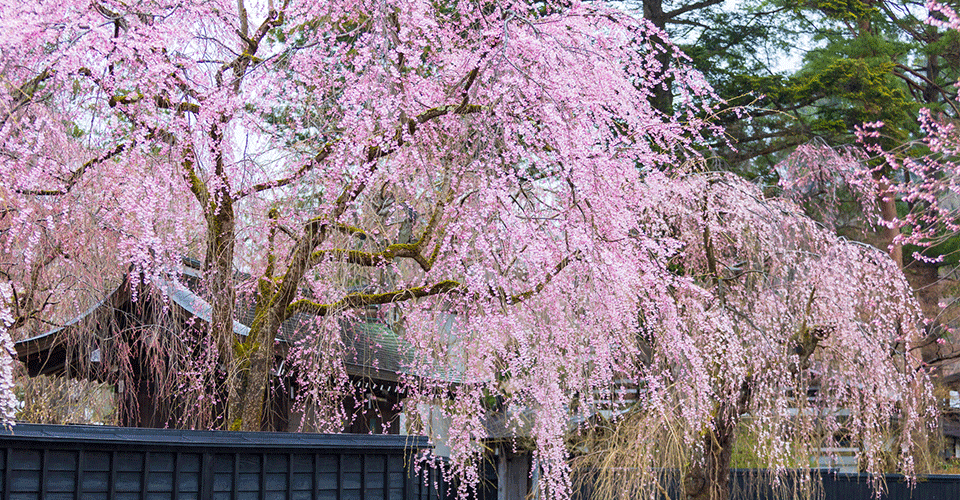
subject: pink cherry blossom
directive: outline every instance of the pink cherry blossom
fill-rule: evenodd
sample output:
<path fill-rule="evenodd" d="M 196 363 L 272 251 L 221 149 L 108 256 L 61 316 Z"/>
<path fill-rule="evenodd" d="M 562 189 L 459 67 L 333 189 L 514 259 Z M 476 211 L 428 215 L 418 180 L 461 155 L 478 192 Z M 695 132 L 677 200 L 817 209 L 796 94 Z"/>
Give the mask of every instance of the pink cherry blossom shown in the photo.
<path fill-rule="evenodd" d="M 143 339 L 116 339 L 111 357 L 120 363 L 146 351 L 154 383 L 190 397 L 181 424 L 259 429 L 281 322 L 302 314 L 317 316 L 287 354 L 302 406 L 317 405 L 317 430 L 340 430 L 346 415 L 339 401 L 350 393 L 337 321 L 374 313 L 396 329 L 406 353 L 404 410 L 413 417 L 424 407 L 434 406 L 449 423 L 450 473 L 461 476 L 461 494 L 475 487 L 489 418 L 504 415 L 519 437 L 530 437 L 543 495 L 562 500 L 570 496 L 570 464 L 565 438 L 596 415 L 626 412 L 627 401 L 617 395 L 625 380 L 637 387 L 635 407 L 674 425 L 687 463 L 703 467 L 709 457 L 702 438 L 750 414 L 764 440 L 760 456 L 779 471 L 789 464 L 790 443 L 819 429 L 858 436 L 869 471 L 879 472 L 892 417 L 899 423 L 898 459 L 908 474 L 931 406 L 928 382 L 909 348 L 918 336 L 919 312 L 897 267 L 879 251 L 840 239 L 805 217 L 789 201 L 765 199 L 756 187 L 727 175 L 690 173 L 708 126 L 712 92 L 663 32 L 621 11 L 592 3 L 548 2 L 296 1 L 75 2 L 59 0 L 0 6 L 0 115 L 0 234 L 9 290 L 30 292 L 31 302 L 4 297 L 13 322 L 37 330 L 36 309 L 53 323 L 66 321 L 95 301 L 118 270 L 153 284 L 178 276 L 181 256 L 203 260 L 203 285 L 211 303 L 211 327 L 177 332 L 165 346 Z M 675 114 L 663 115 L 648 103 L 653 87 L 671 83 L 679 96 Z M 232 324 L 240 305 L 253 304 L 257 313 L 244 344 L 235 339 Z M 816 380 L 821 390 L 813 403 L 797 397 Z M 663 52 L 676 59 L 665 72 L 656 57 Z M 840 407 L 851 409 L 843 423 L 835 416 Z"/>

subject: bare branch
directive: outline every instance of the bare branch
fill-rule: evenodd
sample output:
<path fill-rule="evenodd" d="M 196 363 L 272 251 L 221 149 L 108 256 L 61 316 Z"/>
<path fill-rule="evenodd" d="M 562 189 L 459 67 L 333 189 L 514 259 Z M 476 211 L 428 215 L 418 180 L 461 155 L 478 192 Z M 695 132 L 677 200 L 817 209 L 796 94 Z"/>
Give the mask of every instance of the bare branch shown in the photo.
<path fill-rule="evenodd" d="M 579 250 L 561 260 L 546 276 L 542 282 L 536 285 L 533 289 L 511 296 L 509 300 L 510 303 L 519 303 L 542 291 L 552 280 L 557 275 L 574 260 L 579 258 L 581 252 Z"/>
<path fill-rule="evenodd" d="M 102 155 L 86 162 L 79 168 L 71 173 L 64 182 L 65 186 L 61 189 L 37 190 L 19 189 L 15 191 L 20 194 L 40 196 L 57 196 L 64 195 L 70 192 L 87 170 L 113 158 L 126 150 L 129 144 L 120 144 L 113 149 Z"/>
<path fill-rule="evenodd" d="M 328 144 L 323 147 L 320 152 L 315 155 L 313 159 L 299 168 L 294 174 L 288 177 L 272 181 L 257 184 L 242 191 L 237 195 L 237 200 L 250 194 L 276 188 L 285 186 L 301 178 L 323 161 L 332 153 L 334 145 L 340 140 Z"/>
<path fill-rule="evenodd" d="M 699 2 L 689 4 L 669 12 L 664 13 L 664 17 L 667 19 L 671 19 L 691 11 L 696 10 L 718 4 L 723 2 L 723 0 L 702 0 Z"/>

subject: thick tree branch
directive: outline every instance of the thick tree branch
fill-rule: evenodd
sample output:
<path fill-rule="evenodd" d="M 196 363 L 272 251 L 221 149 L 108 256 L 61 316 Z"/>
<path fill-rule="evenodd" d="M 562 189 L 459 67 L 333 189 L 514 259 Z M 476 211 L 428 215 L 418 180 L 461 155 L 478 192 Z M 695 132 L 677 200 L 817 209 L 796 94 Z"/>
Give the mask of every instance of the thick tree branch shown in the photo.
<path fill-rule="evenodd" d="M 287 307 L 287 318 L 297 313 L 310 313 L 322 316 L 344 309 L 400 302 L 413 299 L 420 298 L 448 293 L 462 288 L 461 283 L 451 280 L 445 280 L 430 286 L 424 286 L 382 293 L 372 294 L 355 293 L 347 295 L 338 301 L 330 304 L 323 304 L 306 299 L 298 300 Z"/>
<path fill-rule="evenodd" d="M 270 29 L 277 27 L 283 24 L 285 16 L 285 10 L 289 4 L 289 0 L 285 0 L 283 4 L 279 10 L 270 10 L 266 18 L 253 35 L 248 38 L 244 33 L 239 30 L 236 32 L 246 46 L 242 53 L 232 61 L 221 66 L 215 75 L 215 79 L 218 85 L 223 85 L 223 74 L 228 70 L 232 69 L 234 74 L 233 84 L 238 85 L 246 69 L 250 63 L 255 61 L 260 44 Z"/>
<path fill-rule="evenodd" d="M 195 171 L 193 158 L 195 154 L 192 145 L 186 149 L 182 163 L 184 170 L 184 176 L 189 185 L 192 192 L 202 207 L 206 208 L 210 198 L 208 189 L 203 181 Z"/>
<path fill-rule="evenodd" d="M 946 354 L 938 354 L 932 358 L 924 361 L 923 366 L 935 366 L 944 363 L 948 361 L 952 361 L 960 359 L 960 349 L 953 351 Z"/>
<path fill-rule="evenodd" d="M 706 29 L 711 29 L 714 27 L 709 25 L 685 19 L 668 19 L 665 24 L 680 25 L 692 26 Z"/>
<path fill-rule="evenodd" d="M 154 103 L 157 108 L 172 110 L 179 112 L 188 112 L 194 114 L 199 114 L 200 110 L 200 105 L 195 103 L 183 102 L 174 102 L 167 98 L 159 95 L 154 97 Z M 135 104 L 142 101 L 144 97 L 142 94 L 135 97 L 119 96 L 114 95 L 108 101 L 108 105 L 115 108 L 118 104 L 127 105 Z"/>
<path fill-rule="evenodd" d="M 394 244 L 389 246 L 382 252 L 366 252 L 358 250 L 334 249 L 330 249 L 315 251 L 311 257 L 311 266 L 328 258 L 353 264 L 366 267 L 376 267 L 390 262 L 399 257 L 414 258 L 417 254 L 414 244 Z"/>
<path fill-rule="evenodd" d="M 432 120 L 449 114 L 460 115 L 466 115 L 480 112 L 483 108 L 478 105 L 473 105 L 463 102 L 460 104 L 456 104 L 441 106 L 429 109 L 412 119 L 407 119 L 406 123 L 408 134 L 413 135 L 420 125 Z M 376 145 L 367 148 L 366 161 L 370 163 L 390 155 L 406 144 L 401 124 L 395 135 L 395 146 L 386 148 Z"/>
<path fill-rule="evenodd" d="M 357 250 L 333 249 L 319 250 L 312 253 L 308 266 L 311 267 L 328 258 L 366 267 L 375 267 L 391 262 L 396 258 L 410 258 L 417 262 L 424 271 L 429 272 L 439 252 L 439 246 L 435 249 L 430 258 L 424 257 L 422 250 L 433 238 L 439 222 L 447 203 L 450 201 L 448 195 L 447 199 L 441 199 L 437 204 L 429 221 L 417 241 L 410 243 L 401 243 L 391 244 L 381 252 L 365 252 Z M 347 234 L 358 236 L 365 239 L 366 235 L 362 230 L 341 224 L 337 224 L 338 229 Z"/>
<path fill-rule="evenodd" d="M 960 111 L 954 103 L 951 95 L 941 86 L 932 81 L 920 72 L 909 67 L 903 64 L 897 64 L 896 66 L 921 80 L 929 86 L 935 88 L 937 92 L 942 95 L 946 104 L 949 105 L 954 112 L 956 116 L 960 116 Z M 898 73 L 893 73 L 909 84 L 917 84 L 905 75 Z"/>
<path fill-rule="evenodd" d="M 667 19 L 671 19 L 691 11 L 701 9 L 724 2 L 721 0 L 702 0 L 699 2 L 689 4 L 675 10 L 664 13 L 664 17 Z"/>
<path fill-rule="evenodd" d="M 804 142 L 805 141 L 785 141 L 774 143 L 764 148 L 750 151 L 746 151 L 741 147 L 741 153 L 737 153 L 731 156 L 731 163 L 740 163 L 758 157 L 769 155 L 795 146 Z"/>
<path fill-rule="evenodd" d="M 445 280 L 432 285 L 374 294 L 357 293 L 349 294 L 336 302 L 325 304 L 307 299 L 300 299 L 290 304 L 286 309 L 285 319 L 297 313 L 310 313 L 322 316 L 344 309 L 398 302 L 457 291 L 465 291 L 463 285 L 453 280 Z M 545 289 L 552 279 L 580 255 L 578 251 L 562 260 L 546 275 L 545 279 L 530 290 L 509 296 L 508 304 L 519 304 Z M 328 256 L 334 252 L 340 252 L 340 257 L 361 265 L 377 265 L 388 251 L 377 254 L 344 250 L 329 250 L 325 252 Z M 415 245 L 390 245 L 403 253 L 410 252 Z M 498 292 L 491 291 L 491 296 L 505 297 L 501 288 Z"/>
<path fill-rule="evenodd" d="M 543 281 L 530 290 L 514 295 L 509 298 L 509 303 L 513 304 L 522 302 L 528 299 L 534 295 L 542 291 L 552 280 L 558 274 L 574 260 L 579 258 L 580 254 L 579 250 L 561 260 L 545 277 Z"/>
<path fill-rule="evenodd" d="M 422 124 L 428 121 L 447 114 L 464 115 L 475 113 L 482 111 L 482 107 L 478 105 L 473 105 L 463 102 L 461 104 L 453 105 L 449 105 L 432 108 L 418 115 L 415 120 L 417 124 Z"/>
<path fill-rule="evenodd" d="M 42 83 L 53 76 L 55 72 L 45 69 L 34 77 L 15 88 L 11 92 L 13 99 L 9 110 L 0 121 L 1 128 L 13 114 L 22 107 L 33 100 L 35 94 L 40 88 Z"/>
<path fill-rule="evenodd" d="M 436 226 L 437 215 L 442 209 L 442 205 L 436 212 L 422 234 L 419 240 L 413 243 L 401 243 L 391 244 L 381 252 L 365 252 L 357 250 L 333 249 L 318 250 L 312 253 L 308 267 L 312 267 L 326 259 L 331 259 L 366 267 L 376 267 L 391 262 L 396 258 L 410 258 L 417 262 L 425 272 L 431 270 L 433 262 L 422 255 L 421 248 L 428 243 Z M 337 229 L 352 235 L 358 235 L 365 239 L 366 235 L 362 230 L 339 224 Z"/>

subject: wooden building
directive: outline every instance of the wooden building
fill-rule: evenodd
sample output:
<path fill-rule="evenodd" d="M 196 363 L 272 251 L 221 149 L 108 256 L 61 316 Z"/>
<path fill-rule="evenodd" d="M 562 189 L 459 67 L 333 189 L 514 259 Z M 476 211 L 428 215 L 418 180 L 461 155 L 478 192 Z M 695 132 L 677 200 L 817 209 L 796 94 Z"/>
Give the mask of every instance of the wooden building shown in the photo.
<path fill-rule="evenodd" d="M 158 349 L 171 349 L 171 339 L 183 338 L 184 332 L 201 340 L 211 319 L 212 307 L 200 294 L 199 263 L 187 260 L 180 282 L 171 279 L 145 280 L 133 287 L 129 276 L 104 299 L 65 325 L 15 344 L 17 356 L 26 366 L 30 376 L 46 375 L 88 378 L 114 384 L 121 410 L 119 421 L 122 426 L 157 428 L 182 426 L 179 416 L 184 414 L 175 399 L 159 398 L 158 384 L 163 384 L 153 364 L 166 362 Z M 359 315 L 352 320 L 340 320 L 337 327 L 342 338 L 342 359 L 351 383 L 357 390 L 343 402 L 348 418 L 342 431 L 356 433 L 400 433 L 401 419 L 398 404 L 404 395 L 399 380 L 402 373 L 403 352 L 397 335 L 387 323 L 373 315 Z M 317 332 L 317 318 L 300 313 L 285 322 L 277 337 L 277 356 L 268 408 L 264 411 L 263 431 L 312 431 L 309 413 L 305 416 L 295 403 L 298 380 L 284 362 L 287 351 L 293 343 Z M 234 323 L 234 333 L 239 337 L 247 336 L 253 317 L 253 307 L 240 307 Z M 182 342 L 181 349 L 196 348 Z"/>
<path fill-rule="evenodd" d="M 32 377 L 40 375 L 89 378 L 114 385 L 118 402 L 123 408 L 118 423 L 123 427 L 183 429 L 179 416 L 183 413 L 176 400 L 159 398 L 158 382 L 149 365 L 155 361 L 156 354 L 148 352 L 167 339 L 192 331 L 202 337 L 211 320 L 212 307 L 200 293 L 199 262 L 188 262 L 179 281 L 169 280 L 143 281 L 134 286 L 129 276 L 102 300 L 65 325 L 15 344 L 17 355 Z M 342 362 L 356 394 L 342 402 L 348 415 L 341 432 L 357 434 L 407 434 L 399 404 L 405 395 L 400 379 L 404 376 L 405 352 L 397 334 L 375 310 L 338 323 L 342 344 Z M 489 455 L 482 490 L 477 497 L 489 500 L 523 500 L 536 490 L 536 482 L 531 476 L 531 454 L 516 451 L 512 441 L 516 430 L 507 425 L 503 415 L 492 415 L 487 423 Z M 277 337 L 278 344 L 270 398 L 261 427 L 263 431 L 311 431 L 309 408 L 305 413 L 294 403 L 297 396 L 297 378 L 284 363 L 289 346 L 305 336 L 316 335 L 315 317 L 299 314 L 285 322 Z M 446 458 L 447 419 L 432 408 L 416 432 L 425 432 L 436 446 L 431 453 Z M 254 309 L 241 307 L 235 316 L 234 333 L 239 337 L 247 336 Z M 452 384 L 458 383 L 458 374 L 441 371 Z M 452 321 L 446 321 L 439 328 L 451 328 Z"/>

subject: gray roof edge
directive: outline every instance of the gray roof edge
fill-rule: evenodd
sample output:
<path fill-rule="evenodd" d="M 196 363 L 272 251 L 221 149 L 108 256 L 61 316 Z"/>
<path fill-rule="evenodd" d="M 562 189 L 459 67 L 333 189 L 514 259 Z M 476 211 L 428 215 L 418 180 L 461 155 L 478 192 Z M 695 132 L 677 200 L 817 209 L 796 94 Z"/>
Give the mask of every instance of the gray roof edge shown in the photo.
<path fill-rule="evenodd" d="M 188 313 L 208 323 L 212 322 L 212 306 L 205 300 L 191 291 L 182 284 L 174 280 L 157 280 L 160 282 L 154 284 L 171 302 Z M 25 345 L 38 342 L 58 334 L 64 330 L 75 326 L 91 315 L 98 309 L 114 300 L 117 295 L 124 292 L 129 286 L 129 276 L 126 274 L 121 284 L 101 300 L 94 304 L 84 312 L 76 316 L 62 326 L 54 328 L 36 336 L 15 342 L 15 346 Z M 250 329 L 238 321 L 234 320 L 234 333 L 244 336 L 249 335 Z"/>
<path fill-rule="evenodd" d="M 85 318 L 93 314 L 95 311 L 114 299 L 118 294 L 123 293 L 128 286 L 128 276 L 125 275 L 120 285 L 114 289 L 102 299 L 94 304 L 82 313 L 74 317 L 69 321 L 61 326 L 56 327 L 36 336 L 15 342 L 16 345 L 31 343 L 40 341 L 48 337 L 55 335 L 64 330 L 78 325 Z"/>
<path fill-rule="evenodd" d="M 158 287 L 167 297 L 172 302 L 188 313 L 208 323 L 212 323 L 212 306 L 204 299 L 190 290 L 182 284 L 172 280 L 159 280 Z M 233 320 L 233 329 L 235 334 L 246 336 L 250 334 L 250 328 L 236 320 Z"/>

